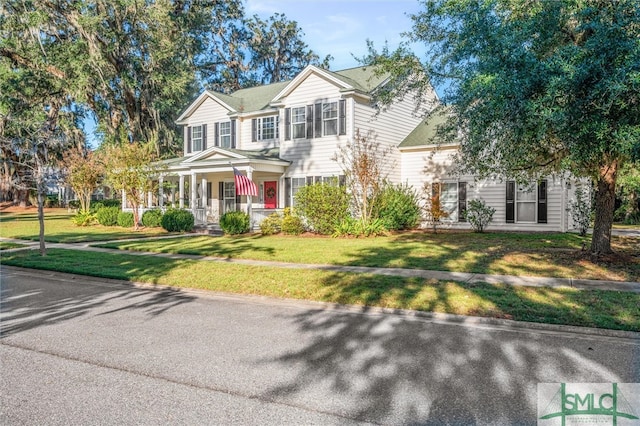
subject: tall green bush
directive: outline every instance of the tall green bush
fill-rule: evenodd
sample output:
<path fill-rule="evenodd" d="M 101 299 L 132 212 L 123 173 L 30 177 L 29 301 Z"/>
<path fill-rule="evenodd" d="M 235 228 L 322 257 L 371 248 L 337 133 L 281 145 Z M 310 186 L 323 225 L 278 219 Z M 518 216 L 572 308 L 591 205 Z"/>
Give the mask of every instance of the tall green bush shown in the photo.
<path fill-rule="evenodd" d="M 102 207 L 97 210 L 96 214 L 96 218 L 99 223 L 104 226 L 113 226 L 117 225 L 118 216 L 120 212 L 120 207 Z"/>
<path fill-rule="evenodd" d="M 279 233 L 281 230 L 283 217 L 278 213 L 273 213 L 267 217 L 260 222 L 260 227 L 262 235 L 271 235 Z"/>
<path fill-rule="evenodd" d="M 232 211 L 223 214 L 220 219 L 220 226 L 225 234 L 235 235 L 249 232 L 250 228 L 250 218 L 248 214 L 244 212 L 240 211 Z"/>
<path fill-rule="evenodd" d="M 160 227 L 163 213 L 160 209 L 151 209 L 153 210 L 148 210 L 143 213 L 142 218 L 142 224 L 146 227 Z"/>
<path fill-rule="evenodd" d="M 396 185 L 387 183 L 384 188 L 378 195 L 373 203 L 373 217 L 381 220 L 387 230 L 399 230 L 412 229 L 418 226 L 421 216 L 421 209 L 419 203 L 419 195 L 415 190 L 406 184 Z"/>
<path fill-rule="evenodd" d="M 161 226 L 166 230 L 170 232 L 188 232 L 192 230 L 195 223 L 195 219 L 193 215 L 190 211 L 182 209 L 168 209 L 162 217 L 161 222 Z"/>
<path fill-rule="evenodd" d="M 340 186 L 326 183 L 315 183 L 317 184 L 305 186 L 298 191 L 295 196 L 296 204 L 296 211 L 305 219 L 306 223 L 311 230 L 318 233 L 328 235 L 332 234 L 335 230 L 338 224 L 344 221 L 349 215 L 349 197 L 344 186 Z"/>

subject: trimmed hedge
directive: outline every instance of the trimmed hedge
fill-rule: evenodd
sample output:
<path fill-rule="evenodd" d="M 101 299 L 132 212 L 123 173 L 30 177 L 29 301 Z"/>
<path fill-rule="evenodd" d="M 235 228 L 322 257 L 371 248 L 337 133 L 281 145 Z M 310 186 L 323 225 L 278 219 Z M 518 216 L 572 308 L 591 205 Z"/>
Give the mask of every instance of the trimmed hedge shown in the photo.
<path fill-rule="evenodd" d="M 163 213 L 160 209 L 154 209 L 152 210 L 148 210 L 143 213 L 142 218 L 142 224 L 146 227 L 160 227 L 161 225 Z"/>
<path fill-rule="evenodd" d="M 117 217 L 117 225 L 122 227 L 126 227 L 129 228 L 134 226 L 134 216 L 132 212 L 120 212 Z"/>
<path fill-rule="evenodd" d="M 220 219 L 220 226 L 225 234 L 229 234 L 234 235 L 241 234 L 249 232 L 250 228 L 250 218 L 248 214 L 244 212 L 238 211 L 231 211 L 233 212 L 228 212 L 222 215 Z"/>
<path fill-rule="evenodd" d="M 193 229 L 195 221 L 194 215 L 190 211 L 181 209 L 168 209 L 161 218 L 161 226 L 169 232 L 188 232 Z"/>
<path fill-rule="evenodd" d="M 96 214 L 96 218 L 99 223 L 104 226 L 113 226 L 117 225 L 118 221 L 118 216 L 120 212 L 120 207 L 102 207 L 97 210 Z"/>

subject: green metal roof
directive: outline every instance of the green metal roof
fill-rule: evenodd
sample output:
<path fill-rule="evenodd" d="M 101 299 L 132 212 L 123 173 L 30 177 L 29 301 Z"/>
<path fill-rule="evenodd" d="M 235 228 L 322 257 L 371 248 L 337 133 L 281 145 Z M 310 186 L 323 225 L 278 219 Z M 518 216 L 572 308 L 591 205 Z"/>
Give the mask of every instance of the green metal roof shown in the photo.
<path fill-rule="evenodd" d="M 435 137 L 439 126 L 445 124 L 449 116 L 449 108 L 439 108 L 425 120 L 424 120 L 400 143 L 399 148 L 414 147 L 436 144 Z"/>

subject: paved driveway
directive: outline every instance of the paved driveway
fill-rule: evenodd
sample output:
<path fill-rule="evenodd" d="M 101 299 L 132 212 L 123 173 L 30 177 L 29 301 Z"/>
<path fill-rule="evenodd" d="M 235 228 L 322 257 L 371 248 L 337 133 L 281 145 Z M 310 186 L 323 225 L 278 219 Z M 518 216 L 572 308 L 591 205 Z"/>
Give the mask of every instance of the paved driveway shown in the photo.
<path fill-rule="evenodd" d="M 136 287 L 122 283 L 3 267 L 0 354 L 2 360 L 0 424 L 355 424 L 359 423 L 416 424 L 536 424 L 536 387 L 539 382 L 640 382 L 640 342 L 637 334 L 624 338 L 435 320 L 402 314 L 331 307 L 319 304 Z"/>

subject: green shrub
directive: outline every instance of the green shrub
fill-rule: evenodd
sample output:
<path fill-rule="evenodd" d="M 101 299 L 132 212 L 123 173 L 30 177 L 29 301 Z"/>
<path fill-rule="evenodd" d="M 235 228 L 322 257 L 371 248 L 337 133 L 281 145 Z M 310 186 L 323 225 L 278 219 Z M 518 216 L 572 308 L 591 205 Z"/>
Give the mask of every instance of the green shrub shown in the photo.
<path fill-rule="evenodd" d="M 326 183 L 316 183 L 316 184 L 305 186 L 298 191 L 295 196 L 296 204 L 296 212 L 305 219 L 307 226 L 313 231 L 321 234 L 330 235 L 335 231 L 336 226 L 349 216 L 349 198 L 345 187 Z"/>
<path fill-rule="evenodd" d="M 122 211 L 118 213 L 117 220 L 117 225 L 122 227 L 126 227 L 129 228 L 134 226 L 134 216 L 132 212 L 122 212 Z"/>
<path fill-rule="evenodd" d="M 362 221 L 352 217 L 348 217 L 336 227 L 336 229 L 332 236 L 337 237 L 341 237 L 352 236 L 359 237 L 363 236 L 368 237 L 372 236 L 385 235 L 387 232 L 384 222 L 380 219 L 375 219 L 364 225 Z"/>
<path fill-rule="evenodd" d="M 116 207 L 121 208 L 121 200 L 119 199 L 104 199 L 99 202 L 101 203 L 106 207 Z"/>
<path fill-rule="evenodd" d="M 96 211 L 96 218 L 99 223 L 104 226 L 113 226 L 117 225 L 118 221 L 118 216 L 120 212 L 120 207 L 102 207 Z"/>
<path fill-rule="evenodd" d="M 248 214 L 244 212 L 240 211 L 233 211 L 225 213 L 221 216 L 220 221 L 220 226 L 225 234 L 229 234 L 234 235 L 241 234 L 249 232 L 250 228 L 250 218 Z"/>
<path fill-rule="evenodd" d="M 387 184 L 379 194 L 373 201 L 373 210 L 372 217 L 380 219 L 387 230 L 402 230 L 415 228 L 419 224 L 421 216 L 421 209 L 419 203 L 419 197 L 416 191 L 406 184 L 400 185 Z"/>
<path fill-rule="evenodd" d="M 46 208 L 59 207 L 59 199 L 57 194 L 51 194 L 47 195 L 44 201 L 44 207 Z"/>
<path fill-rule="evenodd" d="M 299 235 L 305 231 L 304 225 L 301 218 L 295 214 L 295 212 L 290 208 L 288 207 L 284 209 L 284 216 L 282 222 L 281 229 L 283 233 L 291 235 Z"/>
<path fill-rule="evenodd" d="M 74 215 L 71 219 L 73 223 L 77 226 L 87 226 L 91 225 L 95 222 L 96 218 L 95 215 L 89 212 L 78 212 L 78 213 Z"/>
<path fill-rule="evenodd" d="M 475 199 L 468 202 L 467 208 L 464 214 L 465 219 L 469 222 L 475 232 L 482 233 L 486 227 L 491 222 L 496 209 L 486 205 L 484 201 Z"/>
<path fill-rule="evenodd" d="M 68 203 L 68 207 L 72 209 L 79 209 L 80 207 L 80 201 L 78 200 L 70 200 Z"/>
<path fill-rule="evenodd" d="M 160 209 L 153 209 L 152 210 L 148 210 L 143 213 L 142 218 L 142 224 L 146 227 L 160 227 L 162 219 L 163 213 Z"/>
<path fill-rule="evenodd" d="M 90 211 L 93 213 L 97 213 L 98 210 L 105 207 L 105 205 L 101 202 L 92 202 L 90 206 Z"/>
<path fill-rule="evenodd" d="M 632 213 L 625 217 L 623 221 L 623 224 L 630 225 L 640 225 L 640 213 Z"/>
<path fill-rule="evenodd" d="M 280 232 L 282 227 L 282 216 L 278 213 L 273 213 L 267 217 L 260 223 L 260 227 L 262 235 L 271 235 L 276 234 Z"/>
<path fill-rule="evenodd" d="M 161 218 L 161 226 L 166 230 L 170 232 L 188 232 L 192 230 L 195 222 L 194 216 L 190 211 L 182 209 L 168 209 Z"/>

